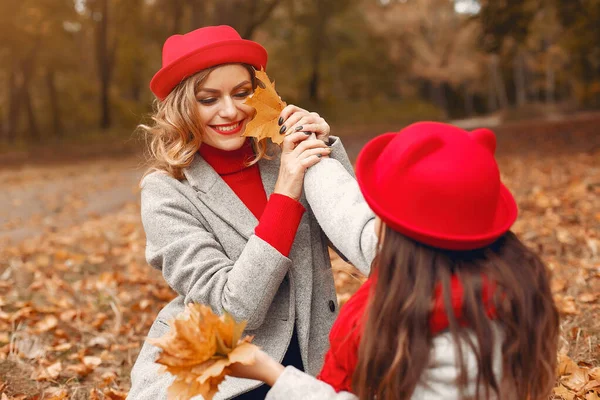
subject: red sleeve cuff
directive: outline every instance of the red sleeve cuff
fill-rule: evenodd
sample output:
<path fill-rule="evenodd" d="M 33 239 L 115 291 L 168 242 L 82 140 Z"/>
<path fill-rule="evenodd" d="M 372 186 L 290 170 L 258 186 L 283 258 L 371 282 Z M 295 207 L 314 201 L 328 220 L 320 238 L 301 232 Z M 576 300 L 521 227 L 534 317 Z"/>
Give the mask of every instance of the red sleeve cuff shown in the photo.
<path fill-rule="evenodd" d="M 299 224 L 305 209 L 301 203 L 287 196 L 274 193 L 270 197 L 255 230 L 255 234 L 275 248 L 283 255 L 287 257 L 292 247 Z"/>

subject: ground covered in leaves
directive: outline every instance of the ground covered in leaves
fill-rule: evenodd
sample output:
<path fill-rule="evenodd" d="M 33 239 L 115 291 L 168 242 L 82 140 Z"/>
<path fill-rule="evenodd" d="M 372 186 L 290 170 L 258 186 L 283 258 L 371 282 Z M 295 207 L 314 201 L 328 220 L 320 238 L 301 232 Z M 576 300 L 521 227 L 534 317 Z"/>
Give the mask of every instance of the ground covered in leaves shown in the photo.
<path fill-rule="evenodd" d="M 64 221 L 66 214 L 80 213 L 70 224 L 48 220 L 50 214 L 41 207 L 40 218 L 27 217 L 27 228 L 38 233 L 10 242 L 6 237 L 0 250 L 0 391 L 2 399 L 124 399 L 129 387 L 129 372 L 154 317 L 162 306 L 174 296 L 158 272 L 147 266 L 144 259 L 144 236 L 139 217 L 139 205 L 125 195 L 119 207 L 98 212 L 86 210 L 91 202 L 102 204 L 100 192 L 110 193 L 110 182 L 120 182 L 121 176 L 111 160 L 98 168 L 86 192 L 86 180 L 77 181 L 75 167 L 70 189 L 61 189 L 56 221 Z M 520 218 L 513 230 L 530 246 L 538 250 L 554 274 L 553 291 L 562 316 L 558 379 L 555 391 L 555 399 L 600 399 L 600 241 L 600 141 L 596 132 L 600 117 L 583 120 L 515 125 L 498 128 L 499 158 L 505 183 L 514 193 L 520 207 Z M 365 279 L 332 253 L 339 301 L 343 304 Z M 11 172 L 0 171 L 3 187 L 20 194 L 40 183 L 38 174 L 32 173 L 30 185 L 26 177 L 16 175 L 10 180 Z M 136 178 L 126 182 L 123 190 L 135 193 Z M 15 229 L 14 214 L 2 230 Z M 42 190 L 37 196 L 55 201 L 55 197 Z M 25 200 L 12 196 L 12 209 Z"/>

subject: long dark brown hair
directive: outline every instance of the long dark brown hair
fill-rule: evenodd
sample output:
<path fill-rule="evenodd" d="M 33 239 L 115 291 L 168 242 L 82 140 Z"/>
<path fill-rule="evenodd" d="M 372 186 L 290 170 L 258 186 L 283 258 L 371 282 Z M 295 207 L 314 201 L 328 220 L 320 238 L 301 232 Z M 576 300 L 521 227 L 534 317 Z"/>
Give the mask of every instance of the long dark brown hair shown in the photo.
<path fill-rule="evenodd" d="M 386 227 L 380 249 L 373 263 L 372 274 L 376 273 L 377 281 L 370 299 L 358 355 L 358 364 L 353 376 L 353 390 L 361 400 L 409 400 L 428 365 L 433 339 L 429 324 L 436 284 L 441 284 L 445 308 L 449 319 L 449 329 L 456 347 L 459 372 L 457 384 L 461 393 L 465 392 L 468 373 L 462 355 L 466 351 L 472 351 L 478 363 L 475 399 L 486 399 L 493 395 L 500 399 L 537 400 L 546 399 L 554 385 L 558 335 L 558 313 L 552 298 L 547 269 L 538 256 L 521 243 L 512 232 L 506 234 L 489 247 L 473 251 L 445 251 L 420 244 Z M 467 324 L 468 330 L 459 325 L 450 301 L 450 284 L 453 274 L 459 279 L 464 289 L 463 316 Z M 502 355 L 502 382 L 498 381 L 493 369 L 494 343 L 494 323 L 503 332 Z M 497 316 L 493 321 L 488 318 L 482 296 L 482 275 L 495 284 L 493 303 Z"/>

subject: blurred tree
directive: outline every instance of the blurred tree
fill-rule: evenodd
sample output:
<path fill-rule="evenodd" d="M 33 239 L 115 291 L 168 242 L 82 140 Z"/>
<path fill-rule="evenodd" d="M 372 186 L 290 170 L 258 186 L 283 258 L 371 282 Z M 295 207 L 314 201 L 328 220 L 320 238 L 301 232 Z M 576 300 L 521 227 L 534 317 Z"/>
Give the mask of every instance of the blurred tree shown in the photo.
<path fill-rule="evenodd" d="M 348 0 L 338 0 L 334 2 L 323 0 L 304 0 L 298 5 L 298 9 L 303 10 L 296 16 L 303 22 L 299 22 L 307 31 L 307 39 L 308 49 L 307 54 L 310 71 L 310 76 L 308 84 L 308 100 L 314 104 L 319 104 L 319 87 L 321 83 L 321 76 L 322 60 L 324 52 L 330 50 L 332 43 L 329 36 L 332 35 L 331 22 L 332 18 L 343 11 L 351 2 Z"/>
<path fill-rule="evenodd" d="M 553 0 L 556 7 L 559 20 L 564 28 L 564 33 L 561 39 L 561 43 L 569 54 L 571 60 L 569 68 L 574 78 L 572 82 L 576 96 L 583 105 L 596 107 L 600 106 L 600 23 L 600 0 L 581 0 L 577 1 Z"/>
<path fill-rule="evenodd" d="M 234 27 L 245 39 L 250 39 L 258 28 L 268 20 L 274 11 L 284 0 L 154 0 L 150 6 L 156 10 L 160 10 L 165 14 L 169 28 L 165 31 L 165 36 L 183 33 L 204 26 L 225 24 Z"/>
<path fill-rule="evenodd" d="M 129 0 L 124 2 L 115 10 L 116 14 L 114 16 L 119 27 L 119 45 L 116 49 L 116 56 L 119 61 L 115 67 L 115 83 L 117 87 L 117 91 L 124 97 L 134 102 L 140 102 L 142 98 L 143 89 L 145 85 L 145 80 L 148 75 L 145 70 L 145 66 L 151 61 L 148 58 L 150 45 L 147 30 L 148 25 L 146 21 L 147 11 L 144 6 L 145 0 Z"/>
<path fill-rule="evenodd" d="M 489 60 L 490 100 L 490 109 L 493 110 L 496 103 L 502 108 L 507 108 L 509 104 L 505 81 L 503 76 L 501 58 L 503 52 L 509 52 L 512 59 L 513 82 L 515 83 L 516 100 L 519 105 L 523 105 L 527 100 L 525 74 L 525 60 L 527 56 L 526 51 L 522 45 L 529 33 L 531 23 L 539 6 L 539 0 L 506 0 L 501 2 L 490 0 L 481 0 L 481 9 L 477 17 L 481 22 L 483 34 L 481 44 L 482 48 L 490 54 Z"/>
<path fill-rule="evenodd" d="M 212 18 L 209 24 L 214 25 L 228 24 L 234 27 L 240 34 L 243 38 L 250 39 L 252 38 L 257 28 L 261 26 L 270 16 L 282 0 L 214 0 Z"/>
<path fill-rule="evenodd" d="M 95 38 L 96 70 L 98 75 L 99 91 L 99 106 L 100 112 L 99 127 L 103 130 L 110 128 L 112 123 L 111 112 L 110 91 L 113 75 L 113 70 L 116 62 L 115 57 L 117 46 L 117 36 L 112 30 L 110 24 L 112 9 L 116 2 L 109 0 L 87 0 L 85 4 L 89 11 L 88 15 L 92 21 Z"/>
<path fill-rule="evenodd" d="M 371 37 L 370 27 L 365 23 L 364 16 L 360 15 L 361 0 L 339 0 L 335 2 L 323 0 L 286 0 L 285 5 L 266 28 L 271 33 L 260 38 L 275 50 L 270 58 L 274 60 L 270 70 L 277 76 L 285 76 L 284 86 L 279 86 L 277 90 L 282 90 L 288 98 L 312 107 L 322 102 L 325 95 L 325 86 L 331 86 L 334 80 L 339 79 L 332 70 L 340 71 L 339 60 L 335 58 L 342 53 L 347 55 L 350 50 L 358 57 L 357 62 L 364 61 L 365 57 L 359 53 L 369 51 L 357 42 L 362 41 L 365 45 Z M 327 74 L 327 81 L 323 80 Z"/>
<path fill-rule="evenodd" d="M 259 41 L 269 52 L 269 75 L 277 81 L 277 89 L 285 100 L 333 116 L 339 120 L 359 120 L 363 114 L 367 118 L 396 118 L 395 108 L 414 103 L 416 110 L 428 100 L 424 110 L 437 110 L 428 104 L 436 104 L 448 117 L 483 112 L 487 94 L 488 111 L 531 102 L 553 103 L 574 97 L 587 108 L 600 105 L 600 0 L 565 1 L 561 0 L 465 0 L 458 3 L 453 0 L 22 0 L 0 2 L 0 140 L 36 142 L 66 135 L 94 132 L 94 128 L 133 128 L 150 106 L 152 97 L 147 84 L 161 65 L 161 46 L 169 35 L 208 25 L 227 24 L 234 26 L 243 37 Z"/>
<path fill-rule="evenodd" d="M 483 55 L 477 52 L 475 42 L 480 30 L 478 22 L 455 12 L 454 3 L 448 0 L 419 0 L 421 1 L 393 2 L 372 9 L 369 15 L 371 24 L 379 33 L 395 43 L 395 57 L 409 59 L 411 64 L 410 76 L 428 82 L 432 101 L 448 115 L 449 110 L 446 92 L 447 87 L 458 89 L 466 85 L 467 90 L 471 90 L 469 82 L 476 81 L 481 73 L 480 68 Z M 464 106 L 467 111 L 472 108 L 467 101 Z"/>
<path fill-rule="evenodd" d="M 565 75 L 568 59 L 568 55 L 564 48 L 560 46 L 560 40 L 564 33 L 559 21 L 556 7 L 551 3 L 544 3 L 542 7 L 538 10 L 531 24 L 529 36 L 522 46 L 527 48 L 529 57 L 525 60 L 532 75 L 528 80 L 528 89 L 532 98 L 536 93 L 544 93 L 544 100 L 548 105 L 556 102 L 560 87 L 566 87 L 565 82 L 569 80 Z"/>
<path fill-rule="evenodd" d="M 18 136 L 20 120 L 24 117 L 29 135 L 32 139 L 40 140 L 42 130 L 46 131 L 44 122 L 40 123 L 39 113 L 42 101 L 40 99 L 44 97 L 42 88 L 46 88 L 48 99 L 47 104 L 52 108 L 47 114 L 51 120 L 50 128 L 54 135 L 59 135 L 62 130 L 60 100 L 56 83 L 56 73 L 65 67 L 65 56 L 60 53 L 68 46 L 65 40 L 64 20 L 75 16 L 72 1 L 66 0 L 55 1 L 51 0 L 25 1 L 19 3 L 7 2 L 0 3 L 0 40 L 3 44 L 0 56 L 7 68 L 6 77 L 8 90 L 4 108 L 7 112 L 2 125 L 3 136 L 12 143 Z M 37 76 L 44 76 L 40 85 L 35 84 Z"/>

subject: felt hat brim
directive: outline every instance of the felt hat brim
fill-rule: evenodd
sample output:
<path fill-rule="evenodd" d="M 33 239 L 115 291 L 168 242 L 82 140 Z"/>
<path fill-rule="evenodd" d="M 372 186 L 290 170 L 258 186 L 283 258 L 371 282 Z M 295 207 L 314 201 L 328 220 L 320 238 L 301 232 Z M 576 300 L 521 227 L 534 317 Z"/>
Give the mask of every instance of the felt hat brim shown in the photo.
<path fill-rule="evenodd" d="M 152 91 L 158 98 L 162 100 L 181 82 L 186 78 L 204 69 L 224 64 L 235 63 L 242 63 L 251 65 L 258 70 L 266 68 L 267 60 L 267 52 L 262 46 L 255 42 L 248 40 L 239 39 L 235 40 L 222 41 L 195 49 L 160 69 L 154 76 L 149 84 Z"/>

